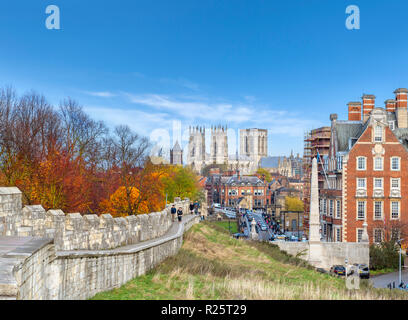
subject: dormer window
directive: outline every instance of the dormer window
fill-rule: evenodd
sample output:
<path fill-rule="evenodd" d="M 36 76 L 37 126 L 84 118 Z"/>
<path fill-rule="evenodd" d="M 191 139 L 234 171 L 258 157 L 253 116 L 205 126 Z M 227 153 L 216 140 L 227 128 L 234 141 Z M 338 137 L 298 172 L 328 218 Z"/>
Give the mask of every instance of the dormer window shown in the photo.
<path fill-rule="evenodd" d="M 396 129 L 395 128 L 395 121 L 390 121 L 388 122 L 389 124 L 389 128 L 392 130 Z"/>
<path fill-rule="evenodd" d="M 383 142 L 383 128 L 380 126 L 378 125 L 374 127 L 374 142 Z"/>
<path fill-rule="evenodd" d="M 358 140 L 357 138 L 349 138 L 349 149 L 351 149 Z"/>

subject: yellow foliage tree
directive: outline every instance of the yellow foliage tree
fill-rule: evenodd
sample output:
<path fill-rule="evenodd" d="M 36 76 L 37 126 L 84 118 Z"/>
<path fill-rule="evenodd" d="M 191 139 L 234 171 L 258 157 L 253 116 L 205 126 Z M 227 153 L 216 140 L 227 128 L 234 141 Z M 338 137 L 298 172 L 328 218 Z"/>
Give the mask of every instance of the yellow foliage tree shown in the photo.
<path fill-rule="evenodd" d="M 267 182 L 271 182 L 272 181 L 272 177 L 269 171 L 263 168 L 259 168 L 256 173 L 257 173 L 258 176 L 263 177 L 264 177 L 264 178 Z"/>
<path fill-rule="evenodd" d="M 300 198 L 286 196 L 285 199 L 285 203 L 286 211 L 302 211 L 304 210 L 303 201 L 299 199 Z"/>

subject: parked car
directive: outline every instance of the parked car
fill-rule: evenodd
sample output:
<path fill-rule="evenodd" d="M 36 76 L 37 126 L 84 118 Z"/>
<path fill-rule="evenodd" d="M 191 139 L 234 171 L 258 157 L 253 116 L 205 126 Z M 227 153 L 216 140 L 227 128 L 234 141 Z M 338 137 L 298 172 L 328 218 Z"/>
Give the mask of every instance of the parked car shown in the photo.
<path fill-rule="evenodd" d="M 247 236 L 243 233 L 237 233 L 233 234 L 233 237 L 237 239 L 241 238 L 245 238 Z"/>
<path fill-rule="evenodd" d="M 398 288 L 398 289 L 406 291 L 408 291 L 408 285 L 403 283 L 401 283 L 399 287 Z"/>
<path fill-rule="evenodd" d="M 285 241 L 286 240 L 286 236 L 284 235 L 277 235 L 276 238 L 276 240 L 281 240 Z"/>
<path fill-rule="evenodd" d="M 335 275 L 341 276 L 345 276 L 346 274 L 346 268 L 344 266 L 340 265 L 335 265 L 330 268 L 330 274 Z"/>
<path fill-rule="evenodd" d="M 322 273 L 327 273 L 327 271 L 325 269 L 321 268 L 316 268 L 316 271 Z"/>
<path fill-rule="evenodd" d="M 357 263 L 352 265 L 351 269 L 349 274 L 354 274 L 354 273 L 358 274 L 360 278 L 364 278 L 368 279 L 370 276 L 369 267 L 365 264 L 357 264 Z"/>
<path fill-rule="evenodd" d="M 291 235 L 289 239 L 289 241 L 297 242 L 298 241 L 298 237 L 293 235 Z"/>
<path fill-rule="evenodd" d="M 261 226 L 260 226 L 262 231 L 267 231 L 267 226 L 265 224 L 261 224 Z"/>

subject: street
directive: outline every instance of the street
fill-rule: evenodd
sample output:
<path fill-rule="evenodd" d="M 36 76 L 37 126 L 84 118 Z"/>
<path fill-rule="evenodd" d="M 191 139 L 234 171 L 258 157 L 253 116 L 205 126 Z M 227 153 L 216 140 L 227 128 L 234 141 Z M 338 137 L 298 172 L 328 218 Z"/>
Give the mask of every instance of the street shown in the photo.
<path fill-rule="evenodd" d="M 373 284 L 374 288 L 387 288 L 387 285 L 392 282 L 395 281 L 396 288 L 398 286 L 399 278 L 398 272 L 392 272 L 394 273 L 390 273 L 371 277 L 370 280 Z M 404 283 L 408 283 L 408 271 L 403 271 L 402 274 L 402 280 Z"/>
<path fill-rule="evenodd" d="M 262 231 L 258 224 L 258 228 L 259 232 L 258 231 L 259 240 L 264 241 L 269 241 L 271 234 L 270 236 L 269 227 L 266 231 Z M 254 218 L 257 223 L 263 223 L 267 225 L 263 218 L 261 214 L 256 213 L 252 213 L 252 214 Z"/>

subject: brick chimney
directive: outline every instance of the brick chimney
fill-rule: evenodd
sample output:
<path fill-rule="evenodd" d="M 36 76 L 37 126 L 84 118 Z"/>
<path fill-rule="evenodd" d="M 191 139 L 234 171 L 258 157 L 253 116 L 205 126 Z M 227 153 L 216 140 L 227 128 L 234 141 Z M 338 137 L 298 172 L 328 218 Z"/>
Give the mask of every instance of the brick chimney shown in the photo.
<path fill-rule="evenodd" d="M 393 99 L 389 99 L 385 101 L 385 108 L 387 112 L 395 112 L 396 108 L 396 101 Z"/>
<path fill-rule="evenodd" d="M 363 102 L 363 121 L 365 122 L 368 120 L 369 116 L 375 105 L 375 98 L 377 98 L 373 95 L 364 94 L 362 98 Z"/>
<path fill-rule="evenodd" d="M 408 126 L 407 107 L 407 103 L 408 89 L 404 88 L 400 88 L 394 91 L 394 92 L 396 96 L 396 111 L 397 123 L 399 128 L 407 128 Z"/>
<path fill-rule="evenodd" d="M 352 102 L 348 103 L 348 120 L 351 121 L 361 121 L 361 102 Z"/>

